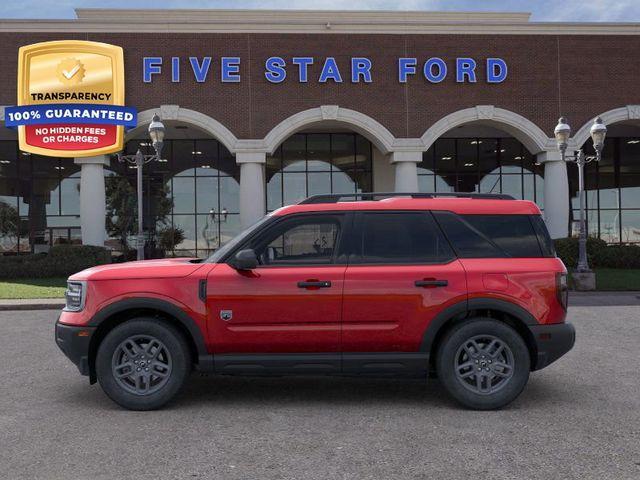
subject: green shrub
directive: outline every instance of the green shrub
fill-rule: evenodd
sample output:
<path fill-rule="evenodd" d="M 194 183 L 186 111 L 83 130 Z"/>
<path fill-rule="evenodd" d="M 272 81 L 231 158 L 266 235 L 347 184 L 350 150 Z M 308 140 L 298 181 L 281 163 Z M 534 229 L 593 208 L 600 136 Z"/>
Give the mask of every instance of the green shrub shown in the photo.
<path fill-rule="evenodd" d="M 590 236 L 587 240 L 587 256 L 590 267 L 595 268 L 640 268 L 640 246 L 632 245 L 608 245 L 605 241 Z M 578 238 L 566 238 L 555 241 L 555 245 L 557 254 L 569 269 L 575 268 L 578 261 Z"/>
<path fill-rule="evenodd" d="M 51 248 L 48 254 L 37 254 L 13 256 L 0 256 L 0 278 L 8 279 L 17 278 L 31 278 L 64 277 L 93 266 L 111 263 L 111 254 L 106 248 L 93 246 L 63 245 L 58 245 Z"/>

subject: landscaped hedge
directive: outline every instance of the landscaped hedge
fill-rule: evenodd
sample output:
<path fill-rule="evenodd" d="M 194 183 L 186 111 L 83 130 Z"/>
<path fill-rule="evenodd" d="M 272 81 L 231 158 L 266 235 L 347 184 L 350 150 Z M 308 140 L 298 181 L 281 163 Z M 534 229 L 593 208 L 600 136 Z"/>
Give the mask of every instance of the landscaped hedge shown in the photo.
<path fill-rule="evenodd" d="M 593 268 L 611 268 L 640 269 L 640 246 L 632 245 L 609 245 L 604 241 L 590 236 L 587 240 L 587 254 L 589 266 Z M 572 269 L 576 267 L 578 259 L 578 238 L 566 238 L 555 241 L 555 245 L 558 256 L 562 259 L 568 269 Z"/>
<path fill-rule="evenodd" d="M 77 272 L 96 265 L 111 263 L 111 254 L 106 248 L 93 246 L 65 245 L 53 246 L 48 253 L 12 256 L 0 256 L 0 279 L 25 278 L 66 277 Z"/>

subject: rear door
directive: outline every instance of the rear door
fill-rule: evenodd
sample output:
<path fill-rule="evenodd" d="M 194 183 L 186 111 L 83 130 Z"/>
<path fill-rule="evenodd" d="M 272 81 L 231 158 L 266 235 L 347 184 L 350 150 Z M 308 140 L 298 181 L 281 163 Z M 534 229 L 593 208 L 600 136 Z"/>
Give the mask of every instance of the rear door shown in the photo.
<path fill-rule="evenodd" d="M 466 282 L 464 270 L 433 218 L 430 212 L 412 211 L 408 212 L 361 212 L 356 215 L 355 224 L 354 243 L 345 276 L 342 332 L 343 364 L 345 370 L 370 366 L 375 368 L 386 363 L 403 368 L 395 359 L 400 352 L 418 352 L 423 335 L 434 316 L 450 305 L 466 299 Z M 357 355 L 351 356 L 355 352 L 374 354 L 360 362 Z"/>

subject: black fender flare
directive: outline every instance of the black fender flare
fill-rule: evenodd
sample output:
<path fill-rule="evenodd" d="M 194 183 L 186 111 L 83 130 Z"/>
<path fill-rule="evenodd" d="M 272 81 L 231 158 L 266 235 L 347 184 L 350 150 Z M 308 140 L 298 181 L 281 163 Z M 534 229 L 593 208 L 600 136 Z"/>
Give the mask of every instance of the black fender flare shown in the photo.
<path fill-rule="evenodd" d="M 499 299 L 479 297 L 461 301 L 446 308 L 437 314 L 430 323 L 424 333 L 420 346 L 420 351 L 430 353 L 438 333 L 446 323 L 452 319 L 457 318 L 461 319 L 467 316 L 470 311 L 477 310 L 487 309 L 499 311 L 508 314 L 519 321 L 529 330 L 529 325 L 539 325 L 534 316 L 529 312 L 515 303 Z"/>
<path fill-rule="evenodd" d="M 99 327 L 103 321 L 112 316 L 124 311 L 138 309 L 149 309 L 158 311 L 166 314 L 176 319 L 189 333 L 195 345 L 199 360 L 205 359 L 209 357 L 203 333 L 194 320 L 179 307 L 168 301 L 157 298 L 143 297 L 138 297 L 134 298 L 129 298 L 117 301 L 108 305 L 96 313 L 87 324 L 91 326 Z"/>

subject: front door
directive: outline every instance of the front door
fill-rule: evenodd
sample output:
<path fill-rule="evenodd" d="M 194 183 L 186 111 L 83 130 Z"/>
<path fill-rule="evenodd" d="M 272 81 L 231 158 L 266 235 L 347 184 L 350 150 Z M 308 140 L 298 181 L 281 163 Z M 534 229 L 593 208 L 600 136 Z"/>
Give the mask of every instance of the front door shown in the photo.
<path fill-rule="evenodd" d="M 342 343 L 345 371 L 390 370 L 388 371 L 426 369 L 426 352 L 418 352 L 423 335 L 433 317 L 448 306 L 466 299 L 466 280 L 464 271 L 430 212 L 363 212 L 356 215 L 355 234 L 358 238 L 345 275 Z"/>
<path fill-rule="evenodd" d="M 329 370 L 339 369 L 340 329 L 343 284 L 346 265 L 337 259 L 346 215 L 338 214 L 302 214 L 280 220 L 242 248 L 254 248 L 259 260 L 259 267 L 250 271 L 239 271 L 226 264 L 217 265 L 209 275 L 207 285 L 207 300 L 210 324 L 208 329 L 217 367 L 228 370 L 237 367 L 247 369 L 247 364 L 260 371 L 260 365 L 271 368 L 280 365 L 285 369 L 308 365 L 310 369 L 318 368 L 318 362 L 313 367 L 313 354 L 323 354 Z"/>

